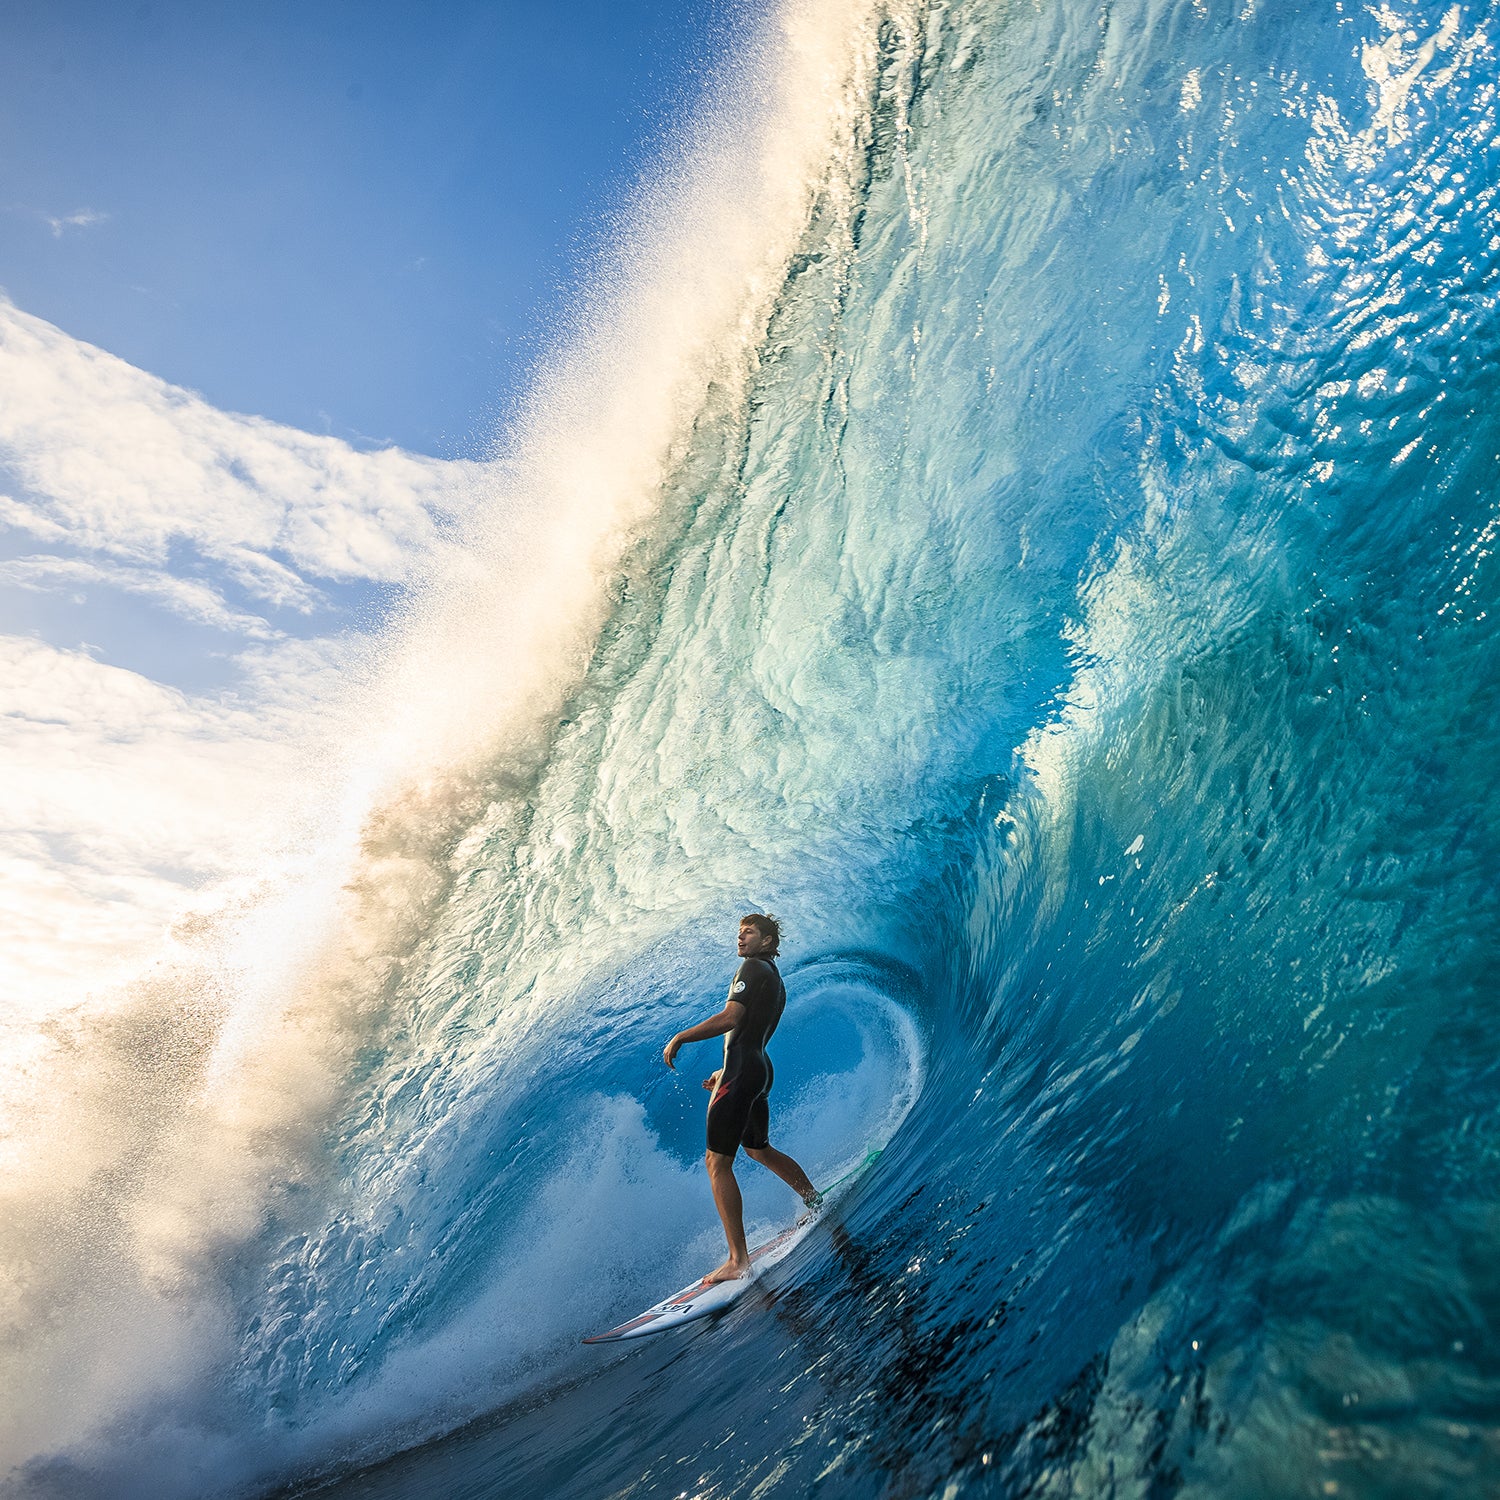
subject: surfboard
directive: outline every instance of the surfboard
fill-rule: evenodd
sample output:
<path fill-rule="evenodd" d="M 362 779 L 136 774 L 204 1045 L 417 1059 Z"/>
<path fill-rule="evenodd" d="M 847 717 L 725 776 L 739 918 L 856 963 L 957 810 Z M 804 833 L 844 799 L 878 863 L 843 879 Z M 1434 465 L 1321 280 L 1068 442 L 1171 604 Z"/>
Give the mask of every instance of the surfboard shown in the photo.
<path fill-rule="evenodd" d="M 701 1277 L 633 1318 L 608 1331 L 581 1339 L 586 1345 L 622 1341 L 660 1333 L 703 1318 L 728 1308 L 755 1284 L 764 1272 L 785 1258 L 814 1229 L 853 1182 L 880 1154 L 880 1148 L 872 1149 L 860 1163 L 824 1190 L 822 1203 L 815 1212 L 750 1249 L 750 1274 L 732 1281 L 713 1283 Z"/>

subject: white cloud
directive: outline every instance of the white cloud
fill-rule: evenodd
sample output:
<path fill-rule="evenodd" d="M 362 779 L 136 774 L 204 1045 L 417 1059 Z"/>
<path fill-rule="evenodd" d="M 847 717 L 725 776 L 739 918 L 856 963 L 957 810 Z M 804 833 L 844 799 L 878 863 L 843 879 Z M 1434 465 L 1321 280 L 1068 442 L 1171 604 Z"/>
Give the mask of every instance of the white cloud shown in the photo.
<path fill-rule="evenodd" d="M 0 990 L 31 1014 L 81 998 L 90 989 L 121 980 L 150 959 L 171 922 L 195 892 L 254 866 L 282 838 L 310 789 L 311 747 L 327 734 L 350 644 L 286 642 L 246 660 L 242 691 L 198 699 L 131 672 L 32 640 L 0 636 L 0 738 L 6 764 L 0 790 Z"/>
<path fill-rule="evenodd" d="M 9 586 L 36 592 L 51 592 L 61 589 L 84 590 L 96 585 L 140 596 L 159 604 L 178 618 L 239 635 L 249 640 L 264 641 L 280 639 L 283 633 L 269 625 L 262 617 L 233 609 L 218 590 L 199 580 L 180 577 L 160 569 L 132 568 L 109 561 L 98 562 L 41 553 L 0 562 L 0 588 Z"/>
<path fill-rule="evenodd" d="M 25 532 L 41 541 L 66 543 L 68 539 L 68 532 L 65 527 L 45 515 L 35 507 L 16 500 L 8 495 L 0 494 L 0 526 Z"/>
<path fill-rule="evenodd" d="M 60 238 L 66 230 L 76 228 L 88 228 L 107 221 L 110 216 L 106 213 L 84 208 L 67 215 L 55 216 L 46 214 L 42 216 L 51 229 L 54 237 Z"/>
<path fill-rule="evenodd" d="M 259 418 L 222 413 L 192 393 L 170 385 L 0 300 L 0 463 L 21 493 L 5 502 L 0 519 L 51 543 L 65 539 L 76 548 L 132 563 L 166 566 L 174 546 L 187 545 L 251 593 L 277 607 L 309 608 L 315 597 L 305 579 L 399 581 L 409 578 L 439 543 L 442 519 L 466 509 L 482 465 L 429 459 L 392 448 L 364 453 L 333 437 L 309 434 Z"/>

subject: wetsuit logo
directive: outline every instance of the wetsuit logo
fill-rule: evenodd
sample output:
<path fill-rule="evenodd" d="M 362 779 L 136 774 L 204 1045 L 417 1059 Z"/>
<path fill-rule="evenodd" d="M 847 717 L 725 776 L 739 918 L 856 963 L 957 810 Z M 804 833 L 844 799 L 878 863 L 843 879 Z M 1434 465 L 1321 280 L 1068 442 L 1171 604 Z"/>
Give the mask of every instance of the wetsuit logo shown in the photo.
<path fill-rule="evenodd" d="M 745 990 L 747 983 L 743 980 L 739 980 L 732 986 L 731 993 L 737 994 Z"/>

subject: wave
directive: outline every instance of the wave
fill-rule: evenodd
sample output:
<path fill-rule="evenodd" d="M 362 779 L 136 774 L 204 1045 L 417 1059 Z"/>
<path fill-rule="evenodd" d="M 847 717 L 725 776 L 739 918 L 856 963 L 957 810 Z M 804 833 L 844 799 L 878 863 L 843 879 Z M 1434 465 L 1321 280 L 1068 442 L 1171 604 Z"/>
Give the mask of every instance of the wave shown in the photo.
<path fill-rule="evenodd" d="M 647 1496 L 691 1473 L 696 1493 L 941 1493 L 1482 1494 L 1495 1475 L 1493 1071 L 1484 1039 L 1496 933 L 1493 645 L 1497 147 L 1492 8 L 1160 5 L 792 6 L 665 173 L 503 463 L 486 521 L 400 625 L 354 699 L 340 800 L 277 894 L 206 933 L 197 963 L 151 979 L 123 1011 L 74 1018 L 7 1201 L 12 1347 L 39 1372 L 9 1418 L 21 1494 L 238 1493 L 327 1481 L 344 1495 L 451 1493 L 459 1479 L 522 1494 Z M 701 1101 L 657 1062 L 663 1038 L 716 999 L 735 917 L 768 904 L 788 918 L 790 1014 L 778 1042 L 777 1131 L 817 1174 L 889 1142 L 834 1232 L 801 1247 L 778 1294 L 687 1340 L 602 1360 L 575 1338 L 655 1298 L 712 1251 L 713 1214 L 695 1169 Z M 761 1184 L 749 1212 L 774 1218 L 776 1187 Z"/>

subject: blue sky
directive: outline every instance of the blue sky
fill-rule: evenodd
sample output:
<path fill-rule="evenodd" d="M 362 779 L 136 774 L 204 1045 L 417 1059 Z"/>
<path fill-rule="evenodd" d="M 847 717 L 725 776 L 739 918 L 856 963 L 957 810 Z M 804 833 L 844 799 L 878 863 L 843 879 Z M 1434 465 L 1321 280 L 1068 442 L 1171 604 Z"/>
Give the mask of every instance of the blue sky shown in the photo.
<path fill-rule="evenodd" d="M 604 217 L 618 205 L 666 127 L 692 100 L 731 26 L 729 0 L 553 0 L 525 5 L 509 0 L 323 0 L 234 4 L 219 0 L 9 0 L 0 58 L 0 285 L 18 307 L 232 412 L 255 413 L 307 430 L 444 457 L 478 455 L 589 256 Z"/>

